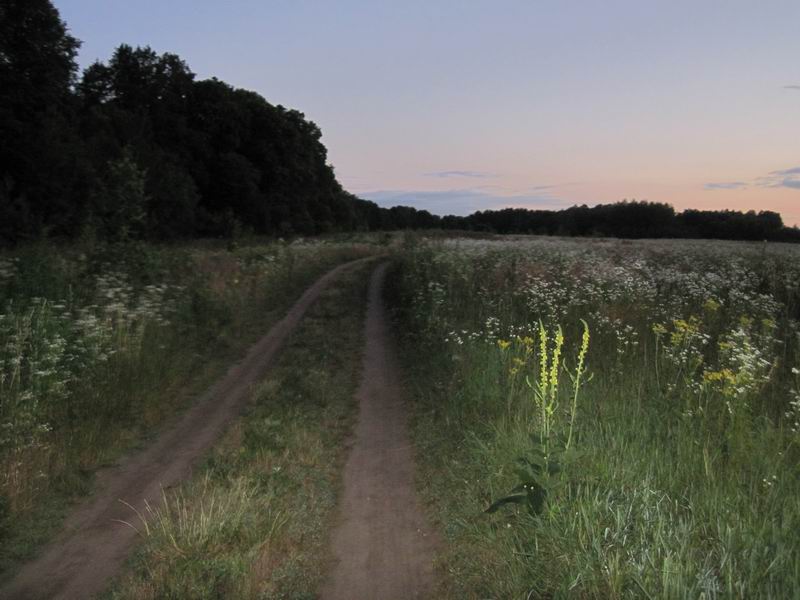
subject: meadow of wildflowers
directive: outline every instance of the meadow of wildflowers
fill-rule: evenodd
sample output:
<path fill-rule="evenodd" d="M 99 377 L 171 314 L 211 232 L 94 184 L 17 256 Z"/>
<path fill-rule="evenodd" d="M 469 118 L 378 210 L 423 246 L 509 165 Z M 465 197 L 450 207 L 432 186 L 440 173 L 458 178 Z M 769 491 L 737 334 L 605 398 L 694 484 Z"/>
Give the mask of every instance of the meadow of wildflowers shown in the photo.
<path fill-rule="evenodd" d="M 422 483 L 448 538 L 445 592 L 452 597 L 721 598 L 784 598 L 800 596 L 800 354 L 800 247 L 718 242 L 580 240 L 520 237 L 485 240 L 412 241 L 401 253 L 393 295 L 414 384 L 416 438 L 423 467 Z"/>
<path fill-rule="evenodd" d="M 231 250 L 207 245 L 156 247 L 144 244 L 70 246 L 62 248 L 37 244 L 0 256 L 0 571 L 27 555 L 55 526 L 67 499 L 89 490 L 92 470 L 113 459 L 185 403 L 275 321 L 289 304 L 316 276 L 337 263 L 372 252 L 369 244 L 297 240 L 291 243 L 273 242 Z"/>

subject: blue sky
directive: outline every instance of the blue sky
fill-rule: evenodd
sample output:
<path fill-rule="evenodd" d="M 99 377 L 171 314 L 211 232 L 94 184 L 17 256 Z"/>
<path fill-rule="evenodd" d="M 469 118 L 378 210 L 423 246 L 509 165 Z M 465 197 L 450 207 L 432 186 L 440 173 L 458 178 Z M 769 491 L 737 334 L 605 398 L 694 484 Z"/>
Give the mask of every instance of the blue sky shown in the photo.
<path fill-rule="evenodd" d="M 215 76 L 237 86 L 255 90 L 272 102 L 300 109 L 321 127 L 330 159 L 346 189 L 388 205 L 400 202 L 442 213 L 464 214 L 479 209 L 505 206 L 558 207 L 634 198 L 669 202 L 678 207 L 778 210 L 791 225 L 800 221 L 800 1 L 615 0 L 438 1 L 417 2 L 265 0 L 191 1 L 53 0 L 75 36 L 85 41 L 79 59 L 84 67 L 96 59 L 106 60 L 117 44 L 147 45 L 179 54 L 201 78 Z"/>

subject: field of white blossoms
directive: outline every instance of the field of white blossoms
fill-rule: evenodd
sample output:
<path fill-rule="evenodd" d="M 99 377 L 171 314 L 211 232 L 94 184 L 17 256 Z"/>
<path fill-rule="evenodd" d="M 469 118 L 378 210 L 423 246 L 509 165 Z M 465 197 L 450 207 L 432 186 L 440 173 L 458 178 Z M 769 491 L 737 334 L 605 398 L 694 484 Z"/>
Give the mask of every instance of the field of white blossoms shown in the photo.
<path fill-rule="evenodd" d="M 404 354 L 414 387 L 415 435 L 422 467 L 421 484 L 447 537 L 443 598 L 787 598 L 800 596 L 800 309 L 800 247 L 720 242 L 577 240 L 521 237 L 490 240 L 412 241 L 400 255 L 392 297 L 404 337 Z"/>
<path fill-rule="evenodd" d="M 219 375 L 258 335 L 263 334 L 312 280 L 335 264 L 372 252 L 368 243 L 299 240 L 292 243 L 273 242 L 232 249 L 213 244 L 160 247 L 136 243 L 113 246 L 91 244 L 60 247 L 37 244 L 0 256 L 0 574 L 26 556 L 56 528 L 69 498 L 89 491 L 92 471 L 129 448 Z"/>

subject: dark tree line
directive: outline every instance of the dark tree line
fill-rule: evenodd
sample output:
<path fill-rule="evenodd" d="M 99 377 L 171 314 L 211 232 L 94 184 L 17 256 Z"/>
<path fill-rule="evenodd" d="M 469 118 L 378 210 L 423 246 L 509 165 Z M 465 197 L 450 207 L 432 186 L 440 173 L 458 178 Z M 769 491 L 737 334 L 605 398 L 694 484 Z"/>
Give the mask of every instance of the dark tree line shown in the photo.
<path fill-rule="evenodd" d="M 80 43 L 71 36 L 50 0 L 1 0 L 0 5 L 0 243 L 8 244 L 39 237 L 74 237 L 89 233 L 108 239 L 132 238 L 167 239 L 230 235 L 240 230 L 261 234 L 314 234 L 333 231 L 443 228 L 493 232 L 580 236 L 593 235 L 624 237 L 687 237 L 800 240 L 797 229 L 784 228 L 778 213 L 687 211 L 677 215 L 667 204 L 632 202 L 550 211 L 510 209 L 477 212 L 467 217 L 439 216 L 403 205 L 387 209 L 343 191 L 329 163 L 319 128 L 298 111 L 271 104 L 256 93 L 235 88 L 217 79 L 198 81 L 185 62 L 172 53 L 159 54 L 147 47 L 119 46 L 107 63 L 96 62 L 79 75 L 75 59 Z"/>
<path fill-rule="evenodd" d="M 393 226 L 392 213 L 343 191 L 334 174 L 318 127 L 300 112 L 271 104 L 254 92 L 236 89 L 217 79 L 198 81 L 185 62 L 173 54 L 158 54 L 149 48 L 120 45 L 107 63 L 95 63 L 79 75 L 75 58 L 80 43 L 71 36 L 50 0 L 2 0 L 0 14 L 0 239 L 8 243 L 41 236 L 77 236 L 89 229 L 103 237 L 147 237 L 155 239 L 223 235 L 242 229 L 261 234 L 313 234 L 336 230 L 387 228 Z"/>
<path fill-rule="evenodd" d="M 467 217 L 446 217 L 441 221 L 444 227 L 506 234 L 511 233 L 575 236 L 596 236 L 626 238 L 689 238 L 788 241 L 800 242 L 800 230 L 784 226 L 781 215 L 770 211 L 755 212 L 686 210 L 677 214 L 669 204 L 649 202 L 623 201 L 618 203 L 593 206 L 574 206 L 560 211 L 517 209 L 511 208 L 493 211 L 479 211 Z"/>

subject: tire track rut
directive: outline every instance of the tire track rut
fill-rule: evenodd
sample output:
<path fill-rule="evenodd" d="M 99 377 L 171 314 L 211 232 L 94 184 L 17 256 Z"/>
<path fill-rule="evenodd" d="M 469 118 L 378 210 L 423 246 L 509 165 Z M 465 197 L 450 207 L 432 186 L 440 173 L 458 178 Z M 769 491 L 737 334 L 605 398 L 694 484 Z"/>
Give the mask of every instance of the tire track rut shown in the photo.
<path fill-rule="evenodd" d="M 400 377 L 392 347 L 381 292 L 387 266 L 385 262 L 375 270 L 370 283 L 366 324 L 366 343 L 361 384 L 357 393 L 359 404 L 359 418 L 353 446 L 344 470 L 344 490 L 340 505 L 340 522 L 333 532 L 332 549 L 336 560 L 321 590 L 322 600 L 407 600 L 430 597 L 434 584 L 433 556 L 437 542 L 435 533 L 427 524 L 415 490 L 413 453 L 407 425 L 407 417 Z"/>

